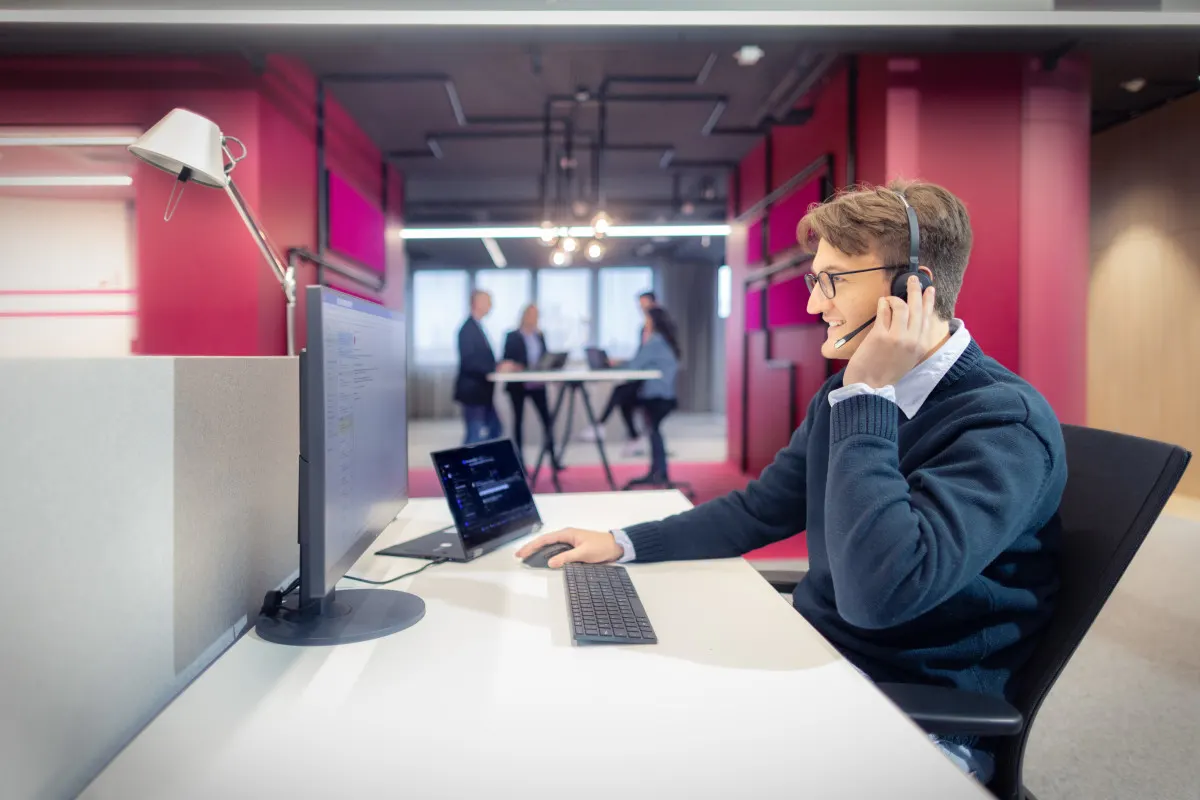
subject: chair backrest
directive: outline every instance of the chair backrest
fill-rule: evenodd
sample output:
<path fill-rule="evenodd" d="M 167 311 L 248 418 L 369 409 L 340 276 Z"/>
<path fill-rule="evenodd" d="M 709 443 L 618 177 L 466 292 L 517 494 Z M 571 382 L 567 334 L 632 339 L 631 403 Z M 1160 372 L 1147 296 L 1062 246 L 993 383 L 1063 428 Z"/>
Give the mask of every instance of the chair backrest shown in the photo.
<path fill-rule="evenodd" d="M 990 787 L 1000 798 L 1020 798 L 1022 758 L 1032 721 L 1050 689 L 1101 610 L 1181 478 L 1192 454 L 1174 445 L 1118 433 L 1063 424 L 1068 476 L 1059 511 L 1061 526 L 1061 583 L 1054 616 L 1018 677 L 1013 702 L 1027 721 L 1022 734 L 997 741 L 996 773 Z"/>

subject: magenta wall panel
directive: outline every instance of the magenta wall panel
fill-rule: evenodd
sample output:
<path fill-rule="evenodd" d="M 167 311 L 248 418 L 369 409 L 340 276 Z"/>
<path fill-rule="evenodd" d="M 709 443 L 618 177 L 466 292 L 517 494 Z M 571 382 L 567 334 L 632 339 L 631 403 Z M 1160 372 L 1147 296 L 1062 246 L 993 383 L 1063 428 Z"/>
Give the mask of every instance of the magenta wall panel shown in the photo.
<path fill-rule="evenodd" d="M 783 199 L 769 210 L 769 256 L 797 246 L 798 242 L 796 236 L 797 226 L 812 204 L 821 202 L 821 179 L 817 178 L 804 185 Z"/>
<path fill-rule="evenodd" d="M 763 325 L 761 302 L 762 302 L 762 289 L 753 289 L 747 291 L 745 297 L 745 329 L 748 331 L 761 329 Z"/>
<path fill-rule="evenodd" d="M 762 245 L 762 219 L 749 225 L 747 232 L 746 255 L 746 264 L 752 269 L 763 262 L 764 256 Z"/>
<path fill-rule="evenodd" d="M 384 214 L 378 207 L 335 173 L 328 173 L 329 184 L 329 248 L 381 273 L 386 272 L 386 227 Z"/>
<path fill-rule="evenodd" d="M 820 315 L 812 315 L 807 312 L 807 305 L 809 298 L 809 292 L 802 276 L 797 276 L 787 280 L 770 284 L 767 290 L 768 320 L 768 327 L 773 328 L 817 323 L 821 321 Z"/>

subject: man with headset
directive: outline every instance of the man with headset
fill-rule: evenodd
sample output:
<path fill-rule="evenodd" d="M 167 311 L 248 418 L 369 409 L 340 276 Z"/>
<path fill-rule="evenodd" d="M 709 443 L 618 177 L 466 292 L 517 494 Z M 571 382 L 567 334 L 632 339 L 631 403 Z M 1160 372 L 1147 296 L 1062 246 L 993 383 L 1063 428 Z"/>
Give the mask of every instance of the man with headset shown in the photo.
<path fill-rule="evenodd" d="M 1051 612 L 1057 588 L 1058 508 L 1067 475 L 1061 427 L 1048 403 L 1032 386 L 984 354 L 954 310 L 973 242 L 969 219 L 962 202 L 940 185 L 896 182 L 887 187 L 852 189 L 811 210 L 799 225 L 799 239 L 815 251 L 808 280 L 810 313 L 820 314 L 829 328 L 821 354 L 849 362 L 818 391 L 790 442 L 748 487 L 663 520 L 612 532 L 571 529 L 542 536 L 516 553 L 522 558 L 549 542 L 567 542 L 574 548 L 549 561 L 552 568 L 571 562 L 641 562 L 738 556 L 806 529 L 810 569 L 792 597 L 795 608 L 864 674 L 878 682 L 926 683 L 1007 697 L 1013 674 L 1023 664 Z M 984 742 L 960 738 L 935 740 L 956 764 L 986 784 L 995 766 Z"/>

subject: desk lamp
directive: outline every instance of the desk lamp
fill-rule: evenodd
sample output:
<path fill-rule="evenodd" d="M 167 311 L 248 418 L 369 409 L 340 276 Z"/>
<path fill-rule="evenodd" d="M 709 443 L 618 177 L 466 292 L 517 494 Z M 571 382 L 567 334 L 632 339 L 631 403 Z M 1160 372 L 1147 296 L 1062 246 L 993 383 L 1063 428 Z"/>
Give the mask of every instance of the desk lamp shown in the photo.
<path fill-rule="evenodd" d="M 285 263 L 274 250 L 231 177 L 232 170 L 248 154 L 245 145 L 234 137 L 224 135 L 213 121 L 186 109 L 178 108 L 170 112 L 128 148 L 133 155 L 151 165 L 177 177 L 163 218 L 169 222 L 182 196 L 182 192 L 188 182 L 225 190 L 282 287 L 287 302 L 286 319 L 288 356 L 294 355 L 294 322 L 296 299 L 295 269 Z M 231 142 L 241 148 L 241 155 L 236 157 L 228 149 Z"/>

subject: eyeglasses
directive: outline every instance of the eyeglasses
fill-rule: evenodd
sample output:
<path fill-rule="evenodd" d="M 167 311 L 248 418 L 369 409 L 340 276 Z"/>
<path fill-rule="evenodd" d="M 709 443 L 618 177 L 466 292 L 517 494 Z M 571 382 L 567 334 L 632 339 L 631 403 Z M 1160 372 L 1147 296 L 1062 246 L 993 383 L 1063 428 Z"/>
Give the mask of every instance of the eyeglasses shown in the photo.
<path fill-rule="evenodd" d="M 805 273 L 803 277 L 810 294 L 819 285 L 826 298 L 833 299 L 836 295 L 836 287 L 833 278 L 848 275 L 885 270 L 895 270 L 905 268 L 896 266 L 881 266 L 877 267 L 856 270 L 833 272 L 825 271 L 817 273 L 813 272 Z"/>

